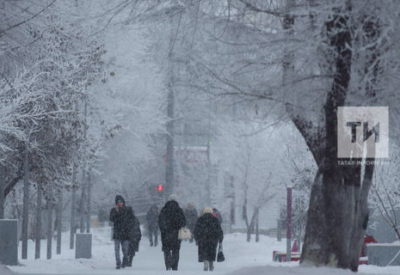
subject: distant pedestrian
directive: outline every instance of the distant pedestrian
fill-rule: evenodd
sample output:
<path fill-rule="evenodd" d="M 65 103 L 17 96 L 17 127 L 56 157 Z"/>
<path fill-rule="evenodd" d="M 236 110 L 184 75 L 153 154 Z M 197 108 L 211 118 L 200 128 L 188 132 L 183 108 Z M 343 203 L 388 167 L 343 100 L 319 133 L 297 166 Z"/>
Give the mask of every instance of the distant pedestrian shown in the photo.
<path fill-rule="evenodd" d="M 150 246 L 157 246 L 158 244 L 158 220 L 159 212 L 158 208 L 156 204 L 153 204 L 148 211 L 146 215 L 147 227 L 150 244 Z"/>
<path fill-rule="evenodd" d="M 133 211 L 132 208 L 128 207 L 129 217 L 129 240 L 128 259 L 127 266 L 132 266 L 133 257 L 135 256 L 136 252 L 140 251 L 139 250 L 139 244 L 142 236 L 140 227 L 140 223 Z"/>
<path fill-rule="evenodd" d="M 124 198 L 120 195 L 116 195 L 115 202 L 116 206 L 110 210 L 110 220 L 113 224 L 113 236 L 115 252 L 116 264 L 117 269 L 123 268 L 127 265 L 128 261 L 129 239 L 130 239 L 129 232 L 130 224 L 131 226 L 130 213 L 126 207 Z M 121 265 L 120 251 L 122 248 L 123 260 Z"/>
<path fill-rule="evenodd" d="M 186 220 L 183 211 L 176 200 L 176 196 L 171 195 L 169 199 L 161 210 L 158 221 L 161 234 L 162 246 L 162 250 L 164 254 L 165 265 L 167 270 L 178 270 L 179 254 L 181 242 L 178 238 L 178 234 L 180 229 L 186 225 Z"/>
<path fill-rule="evenodd" d="M 190 242 L 193 242 L 193 234 L 196 222 L 197 222 L 198 214 L 196 209 L 193 204 L 189 203 L 184 211 L 185 216 L 186 220 L 186 227 L 190 230 L 192 234 L 192 239 L 191 237 Z"/>
<path fill-rule="evenodd" d="M 196 225 L 195 224 L 194 236 L 196 243 L 198 246 L 198 261 L 204 263 L 204 271 L 214 271 L 214 261 L 216 260 L 217 250 L 218 243 L 222 244 L 223 238 L 223 232 L 220 224 L 217 218 L 213 214 L 213 208 L 205 208 L 203 211 L 203 215 L 198 219 Z"/>

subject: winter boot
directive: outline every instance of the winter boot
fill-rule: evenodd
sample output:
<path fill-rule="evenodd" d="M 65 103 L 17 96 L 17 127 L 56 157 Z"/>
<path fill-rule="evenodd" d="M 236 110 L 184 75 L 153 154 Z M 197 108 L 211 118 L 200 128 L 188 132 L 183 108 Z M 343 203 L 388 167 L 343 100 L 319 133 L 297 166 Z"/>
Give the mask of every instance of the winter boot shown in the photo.
<path fill-rule="evenodd" d="M 116 265 L 116 269 L 120 269 L 122 267 L 120 266 L 122 265 L 118 264 Z"/>
<path fill-rule="evenodd" d="M 204 264 L 204 269 L 202 270 L 207 271 L 209 270 L 209 261 L 206 261 L 205 259 Z"/>
<path fill-rule="evenodd" d="M 214 270 L 213 261 L 210 261 L 209 264 L 209 271 L 213 271 Z"/>
<path fill-rule="evenodd" d="M 134 256 L 130 255 L 128 261 L 126 265 L 128 267 L 132 267 L 133 257 Z"/>

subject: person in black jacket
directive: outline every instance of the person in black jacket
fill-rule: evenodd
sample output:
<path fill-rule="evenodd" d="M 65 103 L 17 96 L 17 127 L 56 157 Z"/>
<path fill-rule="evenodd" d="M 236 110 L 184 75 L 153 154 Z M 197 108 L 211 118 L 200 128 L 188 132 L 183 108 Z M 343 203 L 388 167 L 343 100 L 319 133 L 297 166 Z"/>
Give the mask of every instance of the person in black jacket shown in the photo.
<path fill-rule="evenodd" d="M 193 242 L 193 234 L 198 215 L 197 211 L 193 204 L 189 203 L 184 211 L 185 216 L 187 224 L 187 228 L 191 231 L 192 235 L 192 237 L 189 242 Z"/>
<path fill-rule="evenodd" d="M 186 225 L 186 220 L 183 211 L 180 207 L 174 196 L 170 196 L 170 199 L 161 210 L 158 221 L 161 234 L 162 248 L 164 255 L 165 265 L 167 270 L 178 270 L 179 257 L 179 253 L 181 242 L 178 238 L 178 234 L 180 229 Z"/>
<path fill-rule="evenodd" d="M 134 210 L 130 207 L 128 207 L 130 225 L 129 226 L 129 242 L 128 257 L 127 266 L 132 266 L 133 257 L 135 256 L 135 253 L 139 251 L 139 243 L 141 239 L 142 236 L 140 227 L 140 223 L 136 216 L 134 214 Z"/>
<path fill-rule="evenodd" d="M 199 262 L 204 262 L 204 270 L 206 271 L 210 270 L 211 272 L 214 268 L 213 262 L 216 260 L 216 252 L 218 243 L 222 243 L 223 237 L 223 232 L 220 224 L 217 218 L 213 214 L 213 208 L 206 208 L 203 210 L 203 214 L 197 221 L 194 232 L 194 236 L 196 243 L 198 246 L 198 258 Z"/>
<path fill-rule="evenodd" d="M 116 195 L 115 202 L 116 206 L 110 210 L 110 220 L 113 224 L 113 236 L 115 252 L 116 262 L 116 268 L 119 269 L 126 266 L 128 262 L 129 236 L 129 229 L 132 223 L 128 208 L 126 207 L 124 198 L 120 195 Z M 122 266 L 121 263 L 120 252 L 120 248 L 122 248 L 123 257 Z"/>
<path fill-rule="evenodd" d="M 158 208 L 156 204 L 153 204 L 150 208 L 146 215 L 147 226 L 149 239 L 150 241 L 150 246 L 157 246 L 158 244 L 158 220 L 159 212 Z"/>

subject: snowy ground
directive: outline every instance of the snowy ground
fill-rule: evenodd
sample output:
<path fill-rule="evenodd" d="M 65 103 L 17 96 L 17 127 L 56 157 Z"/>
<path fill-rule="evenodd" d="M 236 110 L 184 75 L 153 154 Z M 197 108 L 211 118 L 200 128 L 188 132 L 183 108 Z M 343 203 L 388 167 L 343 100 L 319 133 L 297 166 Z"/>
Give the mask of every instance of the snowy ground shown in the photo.
<path fill-rule="evenodd" d="M 125 274 L 154 275 L 171 273 L 164 270 L 163 256 L 160 247 L 150 247 L 147 238 L 142 239 L 139 253 L 134 259 L 133 267 L 121 270 L 115 270 L 115 263 L 113 251 L 113 244 L 110 239 L 110 228 L 95 230 L 93 234 L 93 258 L 89 260 L 74 260 L 74 251 L 68 250 L 68 239 L 64 237 L 63 255 L 54 255 L 53 260 L 33 260 L 33 243 L 30 243 L 29 260 L 20 260 L 22 265 L 9 268 L 18 274 L 32 274 L 39 275 L 52 274 L 75 275 L 90 275 L 95 274 L 104 275 Z M 301 268 L 295 263 L 286 264 L 272 262 L 272 250 L 284 250 L 285 242 L 277 242 L 274 238 L 262 237 L 260 243 L 246 243 L 244 234 L 230 234 L 225 236 L 224 246 L 226 261 L 222 263 L 216 263 L 214 274 L 249 275 L 260 275 L 267 274 L 290 275 L 322 274 L 327 275 L 353 274 L 350 272 L 332 269 L 310 268 Z M 178 274 L 192 275 L 203 274 L 202 265 L 197 262 L 197 246 L 186 242 L 182 246 Z M 360 274 L 400 274 L 400 267 L 389 267 L 383 268 L 372 266 L 361 266 Z M 43 241 L 42 248 L 42 256 L 46 257 L 45 250 L 47 245 Z M 0 267 L 0 275 L 4 274 Z"/>

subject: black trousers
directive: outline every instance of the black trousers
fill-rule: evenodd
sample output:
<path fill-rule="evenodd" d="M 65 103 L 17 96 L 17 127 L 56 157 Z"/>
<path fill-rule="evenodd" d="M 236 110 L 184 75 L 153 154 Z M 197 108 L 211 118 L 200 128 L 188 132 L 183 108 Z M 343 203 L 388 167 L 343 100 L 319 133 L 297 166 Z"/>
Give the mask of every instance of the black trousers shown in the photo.
<path fill-rule="evenodd" d="M 128 253 L 128 259 L 126 265 L 128 266 L 132 266 L 133 258 L 135 255 L 135 249 L 133 244 L 131 243 L 129 244 Z"/>
<path fill-rule="evenodd" d="M 153 246 L 153 245 L 156 246 L 158 245 L 158 229 L 156 228 L 154 229 L 149 229 L 149 235 L 150 245 Z"/>
<path fill-rule="evenodd" d="M 165 265 L 167 270 L 178 270 L 179 256 L 179 249 L 172 249 L 174 250 L 170 250 L 164 251 L 164 255 Z"/>

